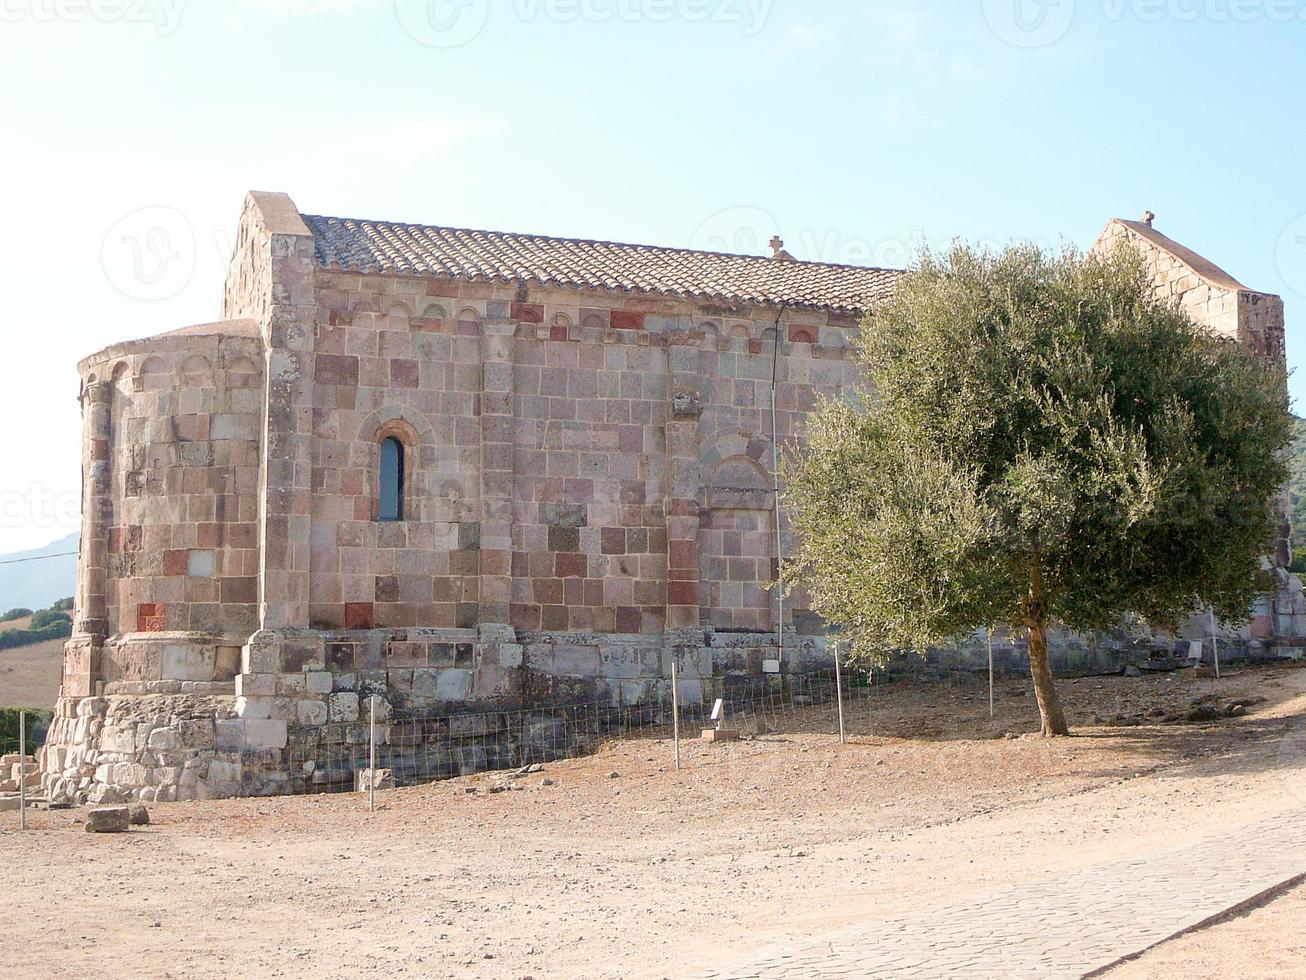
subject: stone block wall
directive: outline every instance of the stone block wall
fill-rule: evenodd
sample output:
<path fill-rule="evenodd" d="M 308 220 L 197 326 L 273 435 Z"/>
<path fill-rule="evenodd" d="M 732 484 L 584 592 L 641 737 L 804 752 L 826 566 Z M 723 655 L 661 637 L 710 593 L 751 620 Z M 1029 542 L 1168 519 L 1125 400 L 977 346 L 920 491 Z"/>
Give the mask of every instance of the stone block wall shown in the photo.
<path fill-rule="evenodd" d="M 257 626 L 259 480 L 263 393 L 261 344 L 251 323 L 215 324 L 203 331 L 114 347 L 82 363 L 90 458 L 99 465 L 84 518 L 88 542 L 102 548 L 103 567 L 82 573 L 83 585 L 95 589 L 96 601 L 81 595 L 79 635 L 94 631 L 105 643 L 96 655 L 96 683 L 233 680 L 241 644 Z"/>
<path fill-rule="evenodd" d="M 704 309 L 679 301 L 319 270 L 314 355 L 311 623 L 323 629 L 412 627 L 465 628 L 496 622 L 525 631 L 659 635 L 670 626 L 775 630 L 776 601 L 767 587 L 775 567 L 770 393 L 776 311 Z M 801 422 L 821 391 L 841 391 L 859 382 L 848 352 L 851 321 L 822 314 L 785 314 L 777 367 L 776 422 L 781 443 L 801 437 Z M 405 444 L 405 521 L 378 523 L 378 446 L 390 436 Z"/>
<path fill-rule="evenodd" d="M 1218 335 L 1235 340 L 1267 358 L 1274 365 L 1284 365 L 1286 354 L 1284 336 L 1284 309 L 1281 297 L 1251 290 L 1208 261 L 1153 230 L 1149 223 L 1112 220 L 1094 245 L 1095 249 L 1106 249 L 1125 244 L 1141 252 L 1159 297 L 1173 300 L 1197 323 L 1208 327 Z"/>

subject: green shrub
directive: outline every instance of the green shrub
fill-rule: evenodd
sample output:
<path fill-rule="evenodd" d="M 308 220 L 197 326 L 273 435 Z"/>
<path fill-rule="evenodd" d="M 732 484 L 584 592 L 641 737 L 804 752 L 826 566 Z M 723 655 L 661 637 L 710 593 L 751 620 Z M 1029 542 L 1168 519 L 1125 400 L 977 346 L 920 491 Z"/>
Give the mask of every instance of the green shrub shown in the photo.
<path fill-rule="evenodd" d="M 70 612 L 73 610 L 75 601 L 73 597 L 68 597 L 58 601 L 51 606 L 52 610 Z"/>
<path fill-rule="evenodd" d="M 49 640 L 65 638 L 71 635 L 72 623 L 65 619 L 52 622 L 40 629 L 11 629 L 0 632 L 0 650 L 11 649 L 31 645 Z"/>
<path fill-rule="evenodd" d="M 26 743 L 23 754 L 33 755 L 43 744 L 53 716 L 52 710 L 25 709 L 26 715 Z M 0 752 L 8 753 L 17 751 L 19 739 L 19 708 L 0 708 Z"/>
<path fill-rule="evenodd" d="M 9 610 L 0 617 L 0 622 L 7 622 L 33 615 L 33 610 L 21 607 L 17 607 Z"/>
<path fill-rule="evenodd" d="M 66 623 L 71 624 L 71 618 L 64 612 L 52 609 L 37 611 L 33 616 L 30 625 L 30 629 L 37 630 L 45 628 L 55 623 Z"/>

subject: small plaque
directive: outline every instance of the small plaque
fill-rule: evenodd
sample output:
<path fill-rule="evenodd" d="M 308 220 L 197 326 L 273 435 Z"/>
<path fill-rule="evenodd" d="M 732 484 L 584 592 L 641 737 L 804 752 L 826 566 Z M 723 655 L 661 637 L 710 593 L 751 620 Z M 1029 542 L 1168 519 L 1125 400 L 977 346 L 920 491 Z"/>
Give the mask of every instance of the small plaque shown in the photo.
<path fill-rule="evenodd" d="M 762 667 L 765 674 L 780 674 L 781 666 L 779 659 L 771 659 L 769 660 L 763 660 Z"/>

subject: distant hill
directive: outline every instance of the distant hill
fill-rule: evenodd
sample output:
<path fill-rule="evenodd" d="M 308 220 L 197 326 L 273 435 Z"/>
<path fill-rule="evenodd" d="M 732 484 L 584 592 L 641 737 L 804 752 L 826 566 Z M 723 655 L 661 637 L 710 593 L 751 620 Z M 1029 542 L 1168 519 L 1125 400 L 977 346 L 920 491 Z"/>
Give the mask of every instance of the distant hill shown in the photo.
<path fill-rule="evenodd" d="M 0 612 L 16 607 L 39 609 L 48 607 L 60 599 L 74 595 L 76 587 L 77 554 L 80 534 L 75 533 L 38 549 L 29 551 L 0 555 Z M 44 557 L 63 554 L 65 557 Z"/>

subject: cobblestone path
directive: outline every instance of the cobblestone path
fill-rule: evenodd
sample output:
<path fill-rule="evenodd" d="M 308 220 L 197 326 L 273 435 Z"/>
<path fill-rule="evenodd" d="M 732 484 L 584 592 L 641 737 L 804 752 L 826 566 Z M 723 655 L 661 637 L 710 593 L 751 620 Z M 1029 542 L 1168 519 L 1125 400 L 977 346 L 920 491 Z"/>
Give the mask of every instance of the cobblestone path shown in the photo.
<path fill-rule="evenodd" d="M 917 909 L 909 913 L 838 930 L 817 941 L 803 940 L 769 949 L 744 965 L 706 975 L 711 978 L 860 978 L 893 977 L 1078 978 L 1149 947 L 1252 898 L 1306 870 L 1306 807 L 1176 848 L 1000 890 L 962 902 Z"/>

